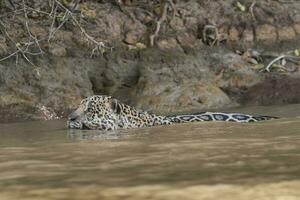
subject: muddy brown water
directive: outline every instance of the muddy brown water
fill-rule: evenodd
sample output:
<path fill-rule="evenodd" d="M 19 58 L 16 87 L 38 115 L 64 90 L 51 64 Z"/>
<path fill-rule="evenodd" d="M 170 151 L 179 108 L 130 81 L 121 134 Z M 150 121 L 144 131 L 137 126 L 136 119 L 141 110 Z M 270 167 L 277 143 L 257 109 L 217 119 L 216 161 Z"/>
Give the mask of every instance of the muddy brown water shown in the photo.
<path fill-rule="evenodd" d="M 182 124 L 141 129 L 121 130 L 112 132 L 67 130 L 64 121 L 32 122 L 0 124 L 0 199 L 6 200 L 19 199 L 31 200 L 42 199 L 48 200 L 53 199 L 138 199 L 203 199 L 207 200 L 214 199 L 237 200 L 244 199 L 289 200 L 300 199 L 300 117 L 300 105 L 287 105 L 287 106 L 243 108 L 232 110 L 237 111 L 257 113 L 280 116 L 282 119 L 257 123 L 244 124 L 225 122 L 207 122 Z"/>

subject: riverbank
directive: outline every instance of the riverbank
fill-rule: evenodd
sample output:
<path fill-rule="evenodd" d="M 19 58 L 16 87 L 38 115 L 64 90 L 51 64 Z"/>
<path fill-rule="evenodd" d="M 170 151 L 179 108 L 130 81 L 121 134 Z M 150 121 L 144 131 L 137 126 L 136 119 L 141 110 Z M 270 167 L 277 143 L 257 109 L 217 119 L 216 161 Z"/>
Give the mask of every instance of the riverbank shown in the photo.
<path fill-rule="evenodd" d="M 21 2 L 13 7 L 8 4 L 1 8 L 3 12 L 1 24 L 0 45 L 1 58 L 12 56 L 0 62 L 0 122 L 47 119 L 56 119 L 67 116 L 70 111 L 75 108 L 82 98 L 94 94 L 104 94 L 111 95 L 129 104 L 157 113 L 182 112 L 192 110 L 222 109 L 245 105 L 266 105 L 300 103 L 300 79 L 299 66 L 300 2 L 283 3 L 272 1 L 259 1 L 253 5 L 253 1 L 218 1 L 203 3 L 191 0 L 186 2 L 174 2 L 174 4 L 156 4 L 152 1 L 126 1 L 118 5 L 104 1 L 100 2 L 86 1 L 77 5 L 68 4 L 68 1 L 33 2 L 24 6 Z M 282 55 L 288 56 L 268 68 L 268 64 Z"/>

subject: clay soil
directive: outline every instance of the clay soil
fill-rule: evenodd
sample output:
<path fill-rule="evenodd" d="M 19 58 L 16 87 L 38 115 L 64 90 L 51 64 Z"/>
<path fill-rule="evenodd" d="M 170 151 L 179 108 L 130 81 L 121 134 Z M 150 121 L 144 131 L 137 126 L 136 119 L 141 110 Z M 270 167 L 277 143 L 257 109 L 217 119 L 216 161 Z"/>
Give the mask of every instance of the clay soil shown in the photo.
<path fill-rule="evenodd" d="M 98 1 L 94 0 L 78 1 L 35 0 L 30 2 L 18 1 L 0 1 L 0 122 L 40 119 L 55 119 L 67 116 L 70 111 L 75 108 L 82 98 L 94 94 L 102 94 L 111 95 L 125 102 L 143 109 L 161 113 L 195 110 L 224 109 L 230 107 L 248 105 L 266 105 L 300 103 L 300 76 L 299 69 L 300 1 L 286 1 L 264 0 L 259 1 L 247 0 L 235 0 L 199 1 L 195 0 L 177 1 Z M 283 55 L 290 56 L 286 59 L 281 59 L 265 71 L 266 66 L 273 60 Z"/>

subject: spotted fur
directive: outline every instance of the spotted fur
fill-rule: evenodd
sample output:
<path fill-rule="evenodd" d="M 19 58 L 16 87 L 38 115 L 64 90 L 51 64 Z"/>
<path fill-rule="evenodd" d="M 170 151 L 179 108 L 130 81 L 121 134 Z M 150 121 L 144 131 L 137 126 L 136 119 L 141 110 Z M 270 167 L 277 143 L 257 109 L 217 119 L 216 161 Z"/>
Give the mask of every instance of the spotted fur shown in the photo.
<path fill-rule="evenodd" d="M 165 125 L 169 124 L 190 122 L 211 121 L 221 121 L 244 122 L 256 122 L 275 118 L 276 117 L 262 116 L 254 116 L 246 114 L 236 113 L 208 112 L 180 115 L 175 115 L 165 116 L 152 114 L 147 112 L 138 110 L 128 105 L 124 104 L 109 96 L 99 95 L 96 95 L 89 97 L 82 100 L 78 108 L 72 113 L 70 115 L 68 119 L 68 127 L 72 129 L 89 129 L 112 130 L 123 128 L 127 129 L 132 128 L 147 127 L 159 125 Z"/>

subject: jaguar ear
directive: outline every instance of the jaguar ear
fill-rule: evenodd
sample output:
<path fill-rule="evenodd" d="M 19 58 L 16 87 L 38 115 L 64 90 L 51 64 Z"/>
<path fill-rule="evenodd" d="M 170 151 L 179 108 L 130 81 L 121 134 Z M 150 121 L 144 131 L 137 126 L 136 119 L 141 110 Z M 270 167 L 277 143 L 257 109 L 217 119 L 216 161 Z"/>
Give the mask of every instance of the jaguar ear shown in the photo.
<path fill-rule="evenodd" d="M 112 111 L 116 113 L 117 114 L 119 114 L 121 111 L 120 106 L 118 100 L 114 99 L 112 99 L 111 102 L 111 107 Z"/>

